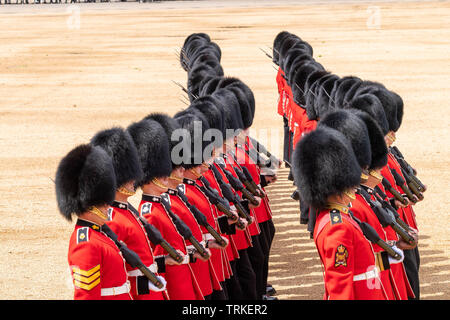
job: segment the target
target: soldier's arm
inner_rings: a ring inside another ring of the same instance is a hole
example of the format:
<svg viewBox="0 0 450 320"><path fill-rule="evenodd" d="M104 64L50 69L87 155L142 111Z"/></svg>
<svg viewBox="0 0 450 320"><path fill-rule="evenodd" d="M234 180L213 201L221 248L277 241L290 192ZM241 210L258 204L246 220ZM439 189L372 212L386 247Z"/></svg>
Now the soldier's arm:
<svg viewBox="0 0 450 320"><path fill-rule="evenodd" d="M69 260L74 286L74 300L94 300L101 299L101 264L102 262L100 250L96 245L88 241L84 241L77 244L70 256Z"/></svg>
<svg viewBox="0 0 450 320"><path fill-rule="evenodd" d="M324 242L324 255L325 261L323 261L325 269L325 285L330 299L335 300L350 300L354 299L353 285L354 263L355 253L353 247L353 234L349 228L344 222L328 227L327 233Z"/></svg>

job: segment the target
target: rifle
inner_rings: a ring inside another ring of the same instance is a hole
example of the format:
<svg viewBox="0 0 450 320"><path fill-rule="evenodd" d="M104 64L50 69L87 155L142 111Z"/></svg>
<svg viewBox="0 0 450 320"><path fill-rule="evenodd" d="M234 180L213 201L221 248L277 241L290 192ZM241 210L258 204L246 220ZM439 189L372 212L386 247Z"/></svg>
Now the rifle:
<svg viewBox="0 0 450 320"><path fill-rule="evenodd" d="M399 147L393 146L390 149L391 153L398 159L398 158L405 159L403 155L398 148ZM410 166L414 175L417 175L417 171L413 168ZM405 161L406 163L406 160Z"/></svg>
<svg viewBox="0 0 450 320"><path fill-rule="evenodd" d="M246 189L239 179L235 178L230 171L227 170L224 164L218 163L217 163L225 174L231 186L237 191L241 191L245 198L247 198L252 204L256 206L259 204L258 202L250 191Z"/></svg>
<svg viewBox="0 0 450 320"><path fill-rule="evenodd" d="M397 223L404 229L408 231L411 230L408 224L405 223L400 217L400 216L396 210L392 206L389 202L390 201L383 200L387 198L386 194L384 194L381 190L381 189L376 187L374 195L381 204L382 204L383 208L393 215Z"/></svg>
<svg viewBox="0 0 450 320"><path fill-rule="evenodd" d="M352 212L349 209L349 212L354 221L358 222L357 223L360 227L365 237L370 241L378 245L383 249L392 257L397 260L401 260L401 255L394 250L390 245L380 238L374 228L367 223L366 222L362 222L354 216Z"/></svg>
<svg viewBox="0 0 450 320"><path fill-rule="evenodd" d="M246 187L253 195L261 198L265 198L265 194L255 182L248 169L245 166L240 168L235 168L235 171L239 178Z"/></svg>
<svg viewBox="0 0 450 320"><path fill-rule="evenodd" d="M394 178L395 182L403 191L411 202L416 203L417 201L417 200L413 195L407 186L405 181L395 169L390 169L391 172Z"/></svg>
<svg viewBox="0 0 450 320"><path fill-rule="evenodd" d="M149 223L144 217L140 216L138 211L130 204L128 202L128 206L130 210L139 220L143 225L145 231L149 240L155 245L160 245L167 253L168 251L169 256L179 263L183 263L183 256L170 245L162 236L159 230Z"/></svg>
<svg viewBox="0 0 450 320"><path fill-rule="evenodd" d="M420 180L417 176L417 172L404 158L402 154L399 149L395 146L394 146L390 148L391 153L392 153L403 170L410 175L412 181L416 184L417 188L420 192L425 192L427 188L426 187Z"/></svg>
<svg viewBox="0 0 450 320"><path fill-rule="evenodd" d="M245 219L250 223L252 220L245 208L244 208L240 202L240 200L233 192L230 185L224 182L223 179L218 170L213 164L211 168L214 175L219 184L220 187L223 195L228 201L234 204L237 210L240 217Z"/></svg>
<svg viewBox="0 0 450 320"><path fill-rule="evenodd" d="M190 241L194 247L199 253L203 258L208 259L210 255L199 241L193 236L192 232L189 228L176 214L171 211L170 205L167 200L163 197L161 197L161 203L164 207L171 218L177 229L184 239Z"/></svg>
<svg viewBox="0 0 450 320"><path fill-rule="evenodd" d="M177 187L178 195L180 198L185 204L189 209L199 224L200 225L206 228L208 232L212 235L217 243L222 247L226 247L227 245L226 241L222 238L218 232L207 222L207 218L205 216L196 206L191 204L186 196L179 187L178 189Z"/></svg>
<svg viewBox="0 0 450 320"><path fill-rule="evenodd" d="M417 189L421 192L427 191L426 190L426 186L418 179L416 175L414 175L413 170L411 167L404 159L398 158L397 161L399 163L402 170L403 171L409 175L411 180L415 185Z"/></svg>
<svg viewBox="0 0 450 320"><path fill-rule="evenodd" d="M138 268L148 279L151 283L157 287L157 288L162 289L164 285L157 277L157 276L144 265L140 258L135 252L128 248L124 242L119 240L117 235L111 230L107 224L103 224L101 227L101 231L107 235L117 246L121 252L125 260L130 266L134 268Z"/></svg>
<svg viewBox="0 0 450 320"><path fill-rule="evenodd" d="M198 187L208 198L210 202L214 205L223 213L230 219L233 221L237 221L237 217L230 211L231 209L228 202L227 202L218 194L217 190L213 189L210 185L208 180L202 176L198 179L203 183L203 186L198 186Z"/></svg>
<svg viewBox="0 0 450 320"><path fill-rule="evenodd" d="M380 202L376 201L376 202L372 200L368 192L362 188L359 189L360 193L368 203L377 217L379 221L383 228L389 226L405 241L411 245L415 245L415 240L406 230L409 230L409 228L405 230L405 229L399 225L395 219L394 215L387 210L385 210Z"/></svg>
<svg viewBox="0 0 450 320"><path fill-rule="evenodd" d="M265 146L260 143L255 139L249 136L248 137L249 139L255 148L259 153L262 153L267 156L270 160L271 164L273 163L280 164L281 161L275 156L268 151Z"/></svg>
<svg viewBox="0 0 450 320"><path fill-rule="evenodd" d="M383 177L382 182L383 185L385 189L389 191L394 197L396 200L400 201L403 205L407 205L408 203L407 199L406 199L395 189L393 187L387 179Z"/></svg>
<svg viewBox="0 0 450 320"><path fill-rule="evenodd" d="M234 152L231 152L231 156L232 155L234 160L238 167L234 167L234 169L240 180L253 195L256 196L263 198L265 196L263 192L255 182L249 171L247 167L243 167L239 164L236 156Z"/></svg>
<svg viewBox="0 0 450 320"><path fill-rule="evenodd" d="M419 187L412 179L411 175L410 175L401 167L400 169L402 174L405 178L406 182L407 185L414 195L416 195L419 200L423 200L424 198L423 194L418 190L418 186Z"/></svg>

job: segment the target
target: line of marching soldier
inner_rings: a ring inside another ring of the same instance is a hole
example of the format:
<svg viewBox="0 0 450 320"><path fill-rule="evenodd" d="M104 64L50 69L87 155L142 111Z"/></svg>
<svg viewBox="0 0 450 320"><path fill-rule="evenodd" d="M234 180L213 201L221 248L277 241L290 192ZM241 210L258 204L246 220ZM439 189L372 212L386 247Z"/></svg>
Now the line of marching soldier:
<svg viewBox="0 0 450 320"><path fill-rule="evenodd" d="M251 89L237 78L224 77L220 61L220 48L205 34L193 34L187 38L182 48L181 63L188 73L189 106L172 117L164 113L153 113L125 128L115 127L97 132L89 143L77 146L60 161L55 178L57 203L61 214L70 221L76 216L75 228L70 239L68 261L73 279L75 299L204 300L274 299L275 290L267 283L270 250L275 231L267 195L263 187L276 180L276 168L273 164L279 162L262 145L248 136L248 130L252 124L255 112L255 100ZM137 209L129 203L128 198L134 195L138 187L142 190L142 198ZM262 175L261 169L271 167L268 175Z"/></svg>
<svg viewBox="0 0 450 320"><path fill-rule="evenodd" d="M340 77L328 71L313 58L313 50L310 44L291 33L282 30L274 39L272 61L279 67L276 79L279 95L278 113L283 116L285 131L284 160L291 169L290 176L297 188L291 198L300 200L300 222L307 225L315 242L323 267L326 299L419 299L419 270L418 233L413 205L422 199L426 186L416 177L417 171L410 166L394 143L396 133L401 125L403 113L403 102L400 96L379 83L360 79L355 76Z"/></svg>

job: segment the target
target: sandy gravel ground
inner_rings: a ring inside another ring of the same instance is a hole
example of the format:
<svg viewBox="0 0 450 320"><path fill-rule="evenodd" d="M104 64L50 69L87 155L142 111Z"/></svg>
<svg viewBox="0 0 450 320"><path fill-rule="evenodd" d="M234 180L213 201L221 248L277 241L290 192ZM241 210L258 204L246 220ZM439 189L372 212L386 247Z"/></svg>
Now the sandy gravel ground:
<svg viewBox="0 0 450 320"><path fill-rule="evenodd" d="M352 75L381 82L401 95L405 102L405 114L397 144L428 186L424 201L415 206L420 232L422 299L450 299L450 245L448 209L450 201L445 191L448 186L449 166L449 139L450 3L444 1L410 2L290 1L236 2L202 1L150 4L125 4L4 6L0 8L0 254L0 298L5 299L72 299L67 262L67 245L73 226L61 218L56 207L53 179L58 162L75 145L89 141L95 132L115 125L126 126L153 111L165 111L171 114L184 108L182 92L171 80L185 83L186 75L179 65L176 52L191 32L207 32L222 48L222 62L226 75L239 77L253 89L257 103L255 133L274 153L281 154L281 119L276 113L277 93L274 69L271 62L258 48L268 49L279 30L289 30L313 45L315 58L331 71L341 76ZM299 225L298 205L288 197L294 189L287 179L287 169L281 169L279 181L269 189L277 232L271 257L270 282L278 289L280 299L321 299L323 293L322 272L316 250L303 225ZM130 202L137 204L139 193Z"/></svg>

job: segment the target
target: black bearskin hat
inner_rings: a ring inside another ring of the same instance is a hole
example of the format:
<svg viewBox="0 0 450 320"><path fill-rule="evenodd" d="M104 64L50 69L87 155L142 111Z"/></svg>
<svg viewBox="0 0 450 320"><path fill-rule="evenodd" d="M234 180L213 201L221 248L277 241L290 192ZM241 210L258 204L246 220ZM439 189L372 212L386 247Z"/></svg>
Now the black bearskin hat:
<svg viewBox="0 0 450 320"><path fill-rule="evenodd" d="M138 181L142 178L143 174L136 147L131 137L128 132L121 128L116 127L110 129L104 130L97 133L91 140L91 145L102 147L108 154L111 158L113 163L118 188L128 182L133 181Z"/></svg>
<svg viewBox="0 0 450 320"><path fill-rule="evenodd" d="M240 114L240 110L239 103L234 93L227 89L223 88L215 91L212 96L220 101L219 107L223 108L223 112L225 116L225 126L226 134L223 139L233 138L230 134L232 130L234 134L238 134L238 131L244 128L242 118Z"/></svg>
<svg viewBox="0 0 450 320"><path fill-rule="evenodd" d="M397 121L398 125L397 130L400 128L403 118L403 112L404 104L403 100L400 95L392 91L390 91L391 95L392 95L397 107Z"/></svg>
<svg viewBox="0 0 450 320"><path fill-rule="evenodd" d="M216 77L211 77L206 80L208 81L203 82L201 87L200 90L199 95L200 97L208 95L210 95L216 90L217 90L218 85L223 78L224 77L218 76Z"/></svg>
<svg viewBox="0 0 450 320"><path fill-rule="evenodd" d="M86 144L78 146L69 152L60 162L57 169L55 181L56 195L58 207L61 213L67 220L71 221L73 214L78 215L86 211L92 206L99 206L112 203L114 199L117 186L112 159L103 148Z"/></svg>
<svg viewBox="0 0 450 320"><path fill-rule="evenodd" d="M289 50L298 42L302 40L297 36L293 34L291 34L291 35L285 38L281 44L279 52L279 59L278 61L280 66L282 66Z"/></svg>
<svg viewBox="0 0 450 320"><path fill-rule="evenodd" d="M243 124L243 128L245 129L250 128L253 122L254 108L252 111L252 109L246 95L245 94L239 87L235 86L231 86L227 89L234 93L239 103L239 111Z"/></svg>
<svg viewBox="0 0 450 320"><path fill-rule="evenodd" d="M127 129L135 144L137 149L143 172L143 178L135 184L138 186L142 186L149 183L153 178L165 177L169 176L172 171L172 164L170 150L169 139L163 127L157 121L151 119L143 120L131 124Z"/></svg>
<svg viewBox="0 0 450 320"><path fill-rule="evenodd" d="M229 89L233 88L237 88L245 95L243 96L241 95L237 96L238 100L240 104L243 102L247 102L250 109L251 115L251 117L253 117L255 113L255 98L252 90L243 82L239 79L235 77L224 77L218 84L217 89L224 88Z"/></svg>
<svg viewBox="0 0 450 320"><path fill-rule="evenodd" d="M367 113L359 110L353 109L348 110L353 113L359 117L364 123L367 129L369 137L370 142L371 154L371 160L369 170L374 169L380 169L386 165L388 160L388 151L382 130L375 120Z"/></svg>
<svg viewBox="0 0 450 320"><path fill-rule="evenodd" d="M318 98L318 92L322 85L322 83L331 77L335 77L335 75L327 72L318 78L308 87L309 79L313 78L316 72L312 72L314 73L308 78L305 90L307 87L307 91L305 91L305 100L306 112L309 120L315 120L319 118L318 110L316 109L316 105L315 103Z"/></svg>
<svg viewBox="0 0 450 320"><path fill-rule="evenodd" d="M305 85L308 77L315 72L320 70L319 66L315 63L311 62L307 62L297 69L295 74L292 79L292 84L291 88L293 97L295 103L305 109L306 100L306 96Z"/></svg>
<svg viewBox="0 0 450 320"><path fill-rule="evenodd" d="M223 144L223 138L226 134L224 109L223 106L220 106L220 102L217 99L210 95L208 95L197 99L191 104L187 110L195 109L201 112L206 119L208 123L210 129L214 129L219 131L220 135L220 140L218 136L216 142L215 140L215 145L218 147Z"/></svg>
<svg viewBox="0 0 450 320"><path fill-rule="evenodd" d="M342 195L346 190L360 185L361 169L350 144L343 134L331 128L321 127L305 135L298 143L294 151L292 164L295 184L298 186L301 199L314 208L319 210L326 206L328 197L334 195Z"/></svg>
<svg viewBox="0 0 450 320"><path fill-rule="evenodd" d="M160 124L164 129L166 133L169 143L169 149L170 153L171 153L174 147L180 142L173 134L176 130L181 128L180 124L177 121L177 120L170 116L166 114L156 112L158 113L152 113L148 115L144 118L145 120L149 119L154 120ZM174 167L175 165L172 161L172 166Z"/></svg>
<svg viewBox="0 0 450 320"><path fill-rule="evenodd" d="M385 136L389 130L389 125L387 121L385 113L380 101L376 96L370 93L359 95L353 98L353 99L347 107L352 108L366 112L377 122Z"/></svg>
<svg viewBox="0 0 450 320"><path fill-rule="evenodd" d="M399 119L403 118L399 115L399 111L403 112L402 108L398 108L399 101L391 92L386 89L379 89L370 92L375 95L379 100L385 112L386 118L388 122L389 127L389 131L393 131L395 132L399 129L401 122L400 124Z"/></svg>
<svg viewBox="0 0 450 320"><path fill-rule="evenodd" d="M316 89L317 96L314 103L314 107L316 111L318 118L322 118L328 112L332 111L335 108L330 109L329 105L331 92L334 86L334 83L340 79L337 75L332 75L324 81L323 81L320 87Z"/></svg>
<svg viewBox="0 0 450 320"><path fill-rule="evenodd" d="M280 31L282 32L278 33L274 40L273 45L273 54L272 52L273 58L273 62L278 65L279 65L279 54L281 45L285 38L286 38L292 35L290 33L286 31Z"/></svg>
<svg viewBox="0 0 450 320"><path fill-rule="evenodd" d="M336 130L342 133L350 143L352 147L359 164L362 169L368 169L371 162L371 149L369 133L364 121L353 113L347 110L339 110L328 113L323 119L318 122L318 128L325 126Z"/></svg>
<svg viewBox="0 0 450 320"><path fill-rule="evenodd" d="M339 109L344 107L344 99L345 95L350 88L359 80L360 82L360 79L356 77L352 76L346 76L348 77L343 77L336 87L332 90L331 97L333 100L332 104L333 103L335 108Z"/></svg>
<svg viewBox="0 0 450 320"><path fill-rule="evenodd" d="M174 117L178 122L183 130L184 129L181 146L184 147L179 149L177 154L174 149L174 156L178 156L178 159L174 159L174 162L187 169L200 165L210 157L215 143L205 140L205 132L210 128L208 122L208 121L202 112L195 108L189 108L181 111L174 115Z"/></svg>
<svg viewBox="0 0 450 320"><path fill-rule="evenodd" d="M293 90L293 88L297 74L302 68L303 66L307 65L311 65L316 68L315 69L319 68L319 66L312 57L311 57L307 55L300 55L302 56L297 56L296 58L289 67L288 73L284 75L286 76L287 82L291 87ZM304 80L301 86L302 91L303 90L304 82L305 80L306 82L306 76L310 73L305 73L305 71L303 73L307 75L302 77Z"/></svg>
<svg viewBox="0 0 450 320"><path fill-rule="evenodd" d="M178 141L173 141L171 140L173 132L181 127L177 120L164 113L155 112L148 115L143 119L146 120L153 120L159 123L164 129L168 138L169 138L170 149L174 148L173 147L177 142Z"/></svg>
<svg viewBox="0 0 450 320"><path fill-rule="evenodd" d="M344 107L351 102L350 101L354 98L356 92L363 82L363 80L356 78L348 89L343 92L342 104L340 105L343 107Z"/></svg>

